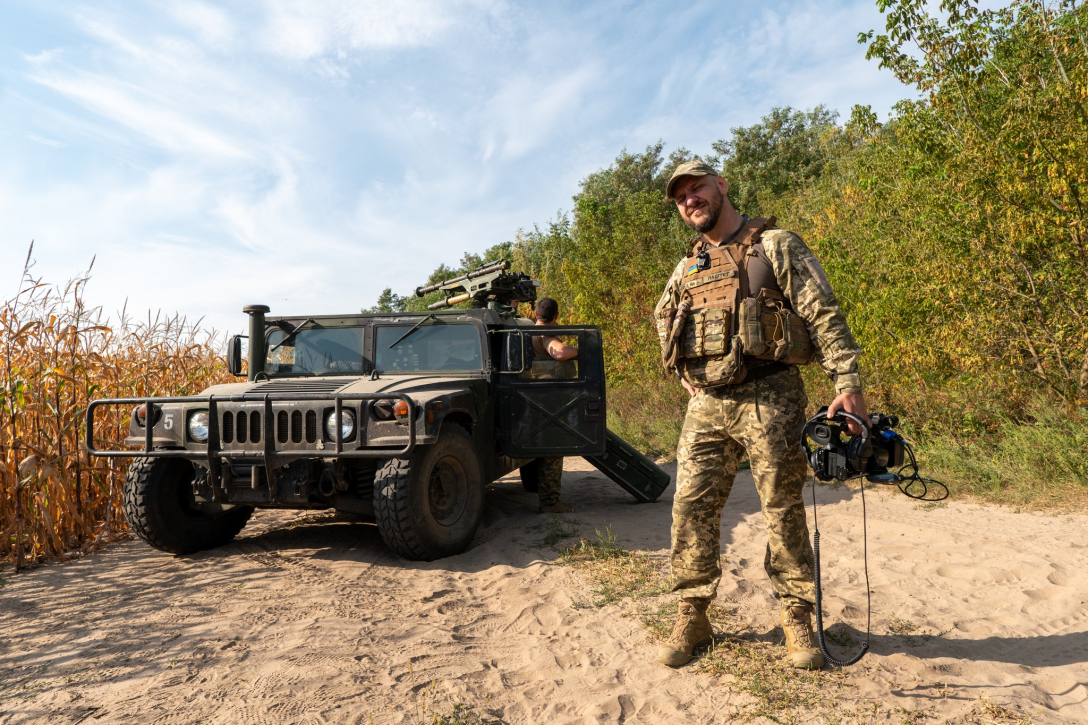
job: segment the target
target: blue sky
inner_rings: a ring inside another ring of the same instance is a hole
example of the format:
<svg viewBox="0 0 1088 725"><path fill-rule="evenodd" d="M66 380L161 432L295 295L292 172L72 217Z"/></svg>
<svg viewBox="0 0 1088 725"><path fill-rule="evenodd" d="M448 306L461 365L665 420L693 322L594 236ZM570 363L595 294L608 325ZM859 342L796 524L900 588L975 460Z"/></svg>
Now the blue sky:
<svg viewBox="0 0 1088 725"><path fill-rule="evenodd" d="M866 59L856 33L884 26L873 2L507 2L500 0L257 0L217 3L152 0L143 3L0 0L0 251L0 298L13 295L29 241L35 240L36 274L58 283L78 274L97 256L87 297L107 310L179 312L225 331L243 328L242 304L265 303L277 314L350 312L372 304L384 286L405 294L441 262L452 264L567 210L582 178L611 162L622 148L640 149L659 140L703 153L732 127L754 123L775 105L809 108L822 102L846 116L854 103L870 104L881 116L908 91Z"/></svg>

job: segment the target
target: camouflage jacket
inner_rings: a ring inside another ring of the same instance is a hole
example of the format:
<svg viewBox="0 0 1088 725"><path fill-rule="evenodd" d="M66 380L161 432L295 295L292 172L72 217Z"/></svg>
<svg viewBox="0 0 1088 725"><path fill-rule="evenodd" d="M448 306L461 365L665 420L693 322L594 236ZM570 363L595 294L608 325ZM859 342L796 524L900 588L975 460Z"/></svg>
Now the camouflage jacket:
<svg viewBox="0 0 1088 725"><path fill-rule="evenodd" d="M834 380L836 393L863 393L857 360L862 353L852 334L818 259L801 239L794 233L778 229L769 229L761 235L761 241L774 271L778 284L798 315L804 319L814 343L816 358L827 375ZM655 320L660 320L662 310L677 307L680 301L681 282L684 272L684 259L675 268L655 309ZM666 344L660 323L658 328L662 346Z"/></svg>

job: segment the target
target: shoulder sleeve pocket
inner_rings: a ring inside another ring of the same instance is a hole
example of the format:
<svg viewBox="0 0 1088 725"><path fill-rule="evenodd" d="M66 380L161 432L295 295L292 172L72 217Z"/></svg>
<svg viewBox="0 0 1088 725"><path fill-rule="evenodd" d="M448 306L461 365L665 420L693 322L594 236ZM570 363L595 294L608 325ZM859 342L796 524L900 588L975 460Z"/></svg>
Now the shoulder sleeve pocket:
<svg viewBox="0 0 1088 725"><path fill-rule="evenodd" d="M820 262L815 256L807 255L795 260L794 266L802 277L807 277L813 279L822 291L829 297L834 297L833 291Z"/></svg>

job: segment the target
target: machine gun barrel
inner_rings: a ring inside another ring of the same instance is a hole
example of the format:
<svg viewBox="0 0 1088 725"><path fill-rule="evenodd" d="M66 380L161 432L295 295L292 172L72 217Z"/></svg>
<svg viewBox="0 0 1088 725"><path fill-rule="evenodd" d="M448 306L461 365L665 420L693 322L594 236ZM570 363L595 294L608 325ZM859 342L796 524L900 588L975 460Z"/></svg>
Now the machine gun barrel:
<svg viewBox="0 0 1088 725"><path fill-rule="evenodd" d="M499 260L490 264L481 267L464 275L450 279L440 283L423 287L416 288L415 292L418 297L422 297L431 292L443 289L448 289L460 282L466 281L500 270L505 270L509 268L509 263L505 260Z"/></svg>

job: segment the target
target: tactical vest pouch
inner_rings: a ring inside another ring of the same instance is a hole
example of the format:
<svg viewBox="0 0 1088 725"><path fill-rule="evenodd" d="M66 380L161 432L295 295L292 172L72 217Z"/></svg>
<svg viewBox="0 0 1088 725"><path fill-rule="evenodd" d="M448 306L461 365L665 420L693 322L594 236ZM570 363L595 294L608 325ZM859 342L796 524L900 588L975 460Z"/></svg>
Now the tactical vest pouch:
<svg viewBox="0 0 1088 725"><path fill-rule="evenodd" d="M764 329L768 339L774 342L767 346L774 360L790 365L806 365L814 359L815 351L807 328L802 318L788 310L781 310L764 315Z"/></svg>
<svg viewBox="0 0 1088 725"><path fill-rule="evenodd" d="M656 319L657 332L663 349L668 341L677 312L677 308L664 308L659 313Z"/></svg>
<svg viewBox="0 0 1088 725"><path fill-rule="evenodd" d="M702 357L695 359L684 359L680 361L679 368L683 377L695 388L704 389L737 384L743 381L747 372L743 359L743 345L739 336L732 336L729 341L728 354L715 357Z"/></svg>
<svg viewBox="0 0 1088 725"><path fill-rule="evenodd" d="M765 336L762 315L764 308L757 299L747 298L741 301L738 325L738 332L743 344L744 352L749 355L762 357L768 350L769 346L765 344Z"/></svg>
<svg viewBox="0 0 1088 725"><path fill-rule="evenodd" d="M711 308L690 313L685 321L679 352L680 357L692 359L707 356L722 356L726 351L726 340L729 334L731 317L728 310L721 308Z"/></svg>

